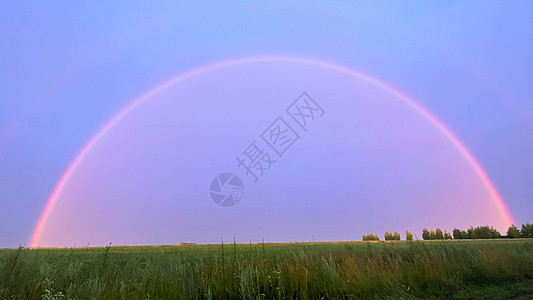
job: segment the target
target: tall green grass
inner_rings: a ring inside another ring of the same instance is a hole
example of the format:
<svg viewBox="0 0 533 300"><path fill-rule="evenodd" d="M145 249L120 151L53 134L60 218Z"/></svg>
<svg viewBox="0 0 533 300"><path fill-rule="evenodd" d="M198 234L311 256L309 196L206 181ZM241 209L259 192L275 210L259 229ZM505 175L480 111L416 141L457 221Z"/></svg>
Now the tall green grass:
<svg viewBox="0 0 533 300"><path fill-rule="evenodd" d="M366 243L256 244L166 246L148 247L118 247L63 249L0 249L0 299L322 299L445 298L494 297L508 298L533 294L533 240L522 239L506 240Z"/></svg>

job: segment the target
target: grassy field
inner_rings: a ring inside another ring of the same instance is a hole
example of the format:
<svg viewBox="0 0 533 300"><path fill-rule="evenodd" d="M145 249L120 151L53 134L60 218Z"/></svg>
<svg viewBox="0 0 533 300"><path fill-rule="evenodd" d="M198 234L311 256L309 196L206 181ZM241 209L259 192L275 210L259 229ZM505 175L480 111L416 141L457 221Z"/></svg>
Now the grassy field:
<svg viewBox="0 0 533 300"><path fill-rule="evenodd" d="M385 299L447 298L466 299L533 299L533 239L502 239L498 240L481 240L373 243L362 242L336 243L206 245L56 249L0 249L0 299L234 299Z"/></svg>

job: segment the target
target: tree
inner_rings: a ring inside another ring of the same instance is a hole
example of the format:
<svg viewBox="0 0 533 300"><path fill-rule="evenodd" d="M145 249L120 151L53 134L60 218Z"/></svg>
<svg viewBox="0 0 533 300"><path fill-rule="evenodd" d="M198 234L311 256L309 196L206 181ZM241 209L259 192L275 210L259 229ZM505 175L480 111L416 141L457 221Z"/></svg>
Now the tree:
<svg viewBox="0 0 533 300"><path fill-rule="evenodd" d="M401 240L400 234L398 232L394 232L393 236L393 240Z"/></svg>
<svg viewBox="0 0 533 300"><path fill-rule="evenodd" d="M473 239L474 237L474 228L472 225L467 231L468 240L469 239Z"/></svg>
<svg viewBox="0 0 533 300"><path fill-rule="evenodd" d="M442 230L439 228L437 228L435 232L435 239L444 239L444 236Z"/></svg>
<svg viewBox="0 0 533 300"><path fill-rule="evenodd" d="M526 224L522 224L522 228L520 232L522 237L525 238L533 238L533 224L525 223Z"/></svg>
<svg viewBox="0 0 533 300"><path fill-rule="evenodd" d="M492 238L499 238L503 237L501 235L496 229L491 226L491 228L490 226Z"/></svg>
<svg viewBox="0 0 533 300"><path fill-rule="evenodd" d="M400 240L400 236L399 233L395 232L393 233L385 232L385 240Z"/></svg>
<svg viewBox="0 0 533 300"><path fill-rule="evenodd" d="M453 238L456 239L463 239L463 237L462 233L460 229L454 228L453 233L452 231L453 235Z"/></svg>
<svg viewBox="0 0 533 300"><path fill-rule="evenodd" d="M474 239L485 239L500 238L501 234L495 229L491 226L492 227L486 226L478 226L478 227L472 229L472 235Z"/></svg>
<svg viewBox="0 0 533 300"><path fill-rule="evenodd" d="M408 241L412 241L413 239L413 234L408 231L406 231L406 240Z"/></svg>
<svg viewBox="0 0 533 300"><path fill-rule="evenodd" d="M455 228L454 227L453 234L453 239L467 239L471 238L469 232ZM471 229L468 230L472 232L471 233L473 236L473 232L474 228L472 226Z"/></svg>
<svg viewBox="0 0 533 300"><path fill-rule="evenodd" d="M435 230L429 230L426 228L424 228L422 235L423 239L426 240L430 240L445 239L445 236L440 228L438 228Z"/></svg>
<svg viewBox="0 0 533 300"><path fill-rule="evenodd" d="M452 239L452 235L451 237L450 233L446 232L446 229L444 232L444 239L450 240Z"/></svg>
<svg viewBox="0 0 533 300"><path fill-rule="evenodd" d="M422 234L423 241L424 240L429 240L430 238L430 233L427 228L424 228Z"/></svg>
<svg viewBox="0 0 533 300"><path fill-rule="evenodd" d="M363 235L362 237L363 241L379 241L379 237L378 236L371 233L370 233L366 235Z"/></svg>
<svg viewBox="0 0 533 300"><path fill-rule="evenodd" d="M521 236L520 230L513 224L513 225L508 228L507 233L507 237L510 238L520 238Z"/></svg>

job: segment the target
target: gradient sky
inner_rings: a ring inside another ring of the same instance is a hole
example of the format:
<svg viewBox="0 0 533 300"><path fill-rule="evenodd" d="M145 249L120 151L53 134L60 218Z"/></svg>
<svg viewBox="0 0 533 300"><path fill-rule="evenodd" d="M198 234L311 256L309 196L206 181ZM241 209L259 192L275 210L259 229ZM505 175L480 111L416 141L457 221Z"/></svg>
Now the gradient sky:
<svg viewBox="0 0 533 300"><path fill-rule="evenodd" d="M497 2L469 3L450 1L437 4L413 2L399 4L331 2L325 4L310 2L270 2L266 4L243 2L234 6L179 4L169 2L116 4L100 2L70 3L0 2L0 205L0 247L13 247L27 243L39 216L55 186L74 158L92 136L123 107L142 94L170 78L201 65L233 58L266 54L298 56L334 62L365 73L408 95L433 113L459 137L477 159L494 183L517 223L533 222L533 99L533 61L533 26L530 14L533 4L523 2L508 6ZM359 231L372 231L385 217L375 216L366 228L358 228L352 239L360 239ZM389 229L403 232L406 227L404 220L399 220ZM334 237L320 236L322 240L342 238L342 234ZM148 242L168 241L162 237Z"/></svg>

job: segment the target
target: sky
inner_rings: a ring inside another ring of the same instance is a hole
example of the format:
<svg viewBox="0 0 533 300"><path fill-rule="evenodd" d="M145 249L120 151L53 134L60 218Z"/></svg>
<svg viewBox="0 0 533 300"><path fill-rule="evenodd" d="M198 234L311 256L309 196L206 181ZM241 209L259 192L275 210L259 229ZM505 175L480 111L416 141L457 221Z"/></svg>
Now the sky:
<svg viewBox="0 0 533 300"><path fill-rule="evenodd" d="M79 246L106 244L151 244L229 240L234 236L241 242L265 239L270 241L359 239L362 233L411 230L417 233L423 225L446 227L490 224L504 228L485 185L455 145L425 116L405 103L395 90L424 108L456 136L485 171L502 198L516 224L533 222L533 99L532 69L533 31L530 3L474 2L326 2L239 2L231 5L179 3L169 1L116 3L90 1L82 3L1 2L0 10L0 247L27 246L42 212L60 180L91 139L131 102L171 79L201 67L249 56L257 58L204 70L183 81L178 80L147 97L151 100L132 110L102 135L71 174L43 232L42 245ZM234 157L265 130L279 115L293 121L284 110L305 90L326 111L308 131L297 131L302 140L256 184L234 164ZM245 196L232 208L221 208L209 199L208 184L220 171L237 173L244 182ZM335 69L333 65L356 71L362 77ZM211 159L200 164L200 154Z"/></svg>

